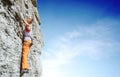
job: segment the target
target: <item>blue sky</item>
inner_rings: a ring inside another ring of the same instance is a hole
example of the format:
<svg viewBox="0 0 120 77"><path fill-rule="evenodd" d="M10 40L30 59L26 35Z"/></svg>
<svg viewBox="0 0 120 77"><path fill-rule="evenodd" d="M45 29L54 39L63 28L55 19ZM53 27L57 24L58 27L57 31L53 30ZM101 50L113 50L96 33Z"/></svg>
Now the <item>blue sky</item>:
<svg viewBox="0 0 120 77"><path fill-rule="evenodd" d="M120 30L120 1L118 0L67 0L38 0L38 8L41 21L41 25L40 27L42 31L44 39L44 46L42 52L41 59L43 70L43 72L42 77L120 77L120 47L120 34L119 36Z"/></svg>

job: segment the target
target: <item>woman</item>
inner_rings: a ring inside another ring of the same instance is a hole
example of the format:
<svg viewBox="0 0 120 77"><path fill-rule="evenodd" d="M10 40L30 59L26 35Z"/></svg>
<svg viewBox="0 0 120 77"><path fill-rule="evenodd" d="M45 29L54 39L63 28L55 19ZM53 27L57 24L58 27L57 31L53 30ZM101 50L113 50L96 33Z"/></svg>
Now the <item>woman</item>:
<svg viewBox="0 0 120 77"><path fill-rule="evenodd" d="M22 75L24 73L28 73L28 55L30 48L32 44L31 33L32 33L31 24L33 21L33 20L30 16L27 21L23 18L22 19L22 20L25 24L24 36L22 50Z"/></svg>

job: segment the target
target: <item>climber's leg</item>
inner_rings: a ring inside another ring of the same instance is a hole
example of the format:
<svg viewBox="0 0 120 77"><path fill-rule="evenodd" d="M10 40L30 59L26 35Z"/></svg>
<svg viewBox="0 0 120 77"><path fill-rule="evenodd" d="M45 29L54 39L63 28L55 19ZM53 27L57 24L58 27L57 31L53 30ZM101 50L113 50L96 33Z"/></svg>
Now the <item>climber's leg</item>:
<svg viewBox="0 0 120 77"><path fill-rule="evenodd" d="M22 55L22 71L24 69L28 69L28 54L30 49L29 44L30 42L31 44L31 40L27 40L29 41L25 41L23 44Z"/></svg>

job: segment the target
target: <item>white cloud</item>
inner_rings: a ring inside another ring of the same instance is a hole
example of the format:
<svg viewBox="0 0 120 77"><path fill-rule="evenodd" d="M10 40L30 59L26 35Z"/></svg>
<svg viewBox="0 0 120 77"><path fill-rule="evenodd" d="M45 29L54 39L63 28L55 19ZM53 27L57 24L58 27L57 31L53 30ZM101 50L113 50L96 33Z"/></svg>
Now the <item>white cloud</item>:
<svg viewBox="0 0 120 77"><path fill-rule="evenodd" d="M77 56L79 56L81 55L89 57L93 59L104 57L108 56L111 53L116 52L120 45L118 41L114 40L116 39L112 37L114 33L113 30L113 26L110 25L115 25L120 24L120 23L116 22L117 21L112 21L105 19L106 20L99 21L96 23L90 26L79 26L79 29L74 30L70 32L65 33L63 36L60 36L55 39L50 44L50 48L48 47L45 52L43 51L44 52L43 56L46 57L43 61L43 66L44 70L43 77L49 77L47 76L56 77L64 77L60 75L60 71L59 68L63 65L68 63L72 61L71 60ZM109 21L111 22L108 22Z"/></svg>

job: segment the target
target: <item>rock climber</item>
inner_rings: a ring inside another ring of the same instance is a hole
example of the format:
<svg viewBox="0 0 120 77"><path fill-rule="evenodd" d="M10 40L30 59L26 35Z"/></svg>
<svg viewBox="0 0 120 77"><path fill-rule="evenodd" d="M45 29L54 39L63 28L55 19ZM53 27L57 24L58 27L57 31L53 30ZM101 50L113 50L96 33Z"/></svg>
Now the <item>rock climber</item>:
<svg viewBox="0 0 120 77"><path fill-rule="evenodd" d="M24 34L23 38L24 36L23 40L22 53L22 62L21 60L22 64L22 69L21 73L23 74L24 73L28 73L29 72L28 65L28 55L30 48L32 44L32 40L31 35L32 32L31 25L33 21L33 18L32 17L28 17L28 18L27 22L23 17L21 17L23 22L25 23L25 27L24 32L23 36Z"/></svg>

